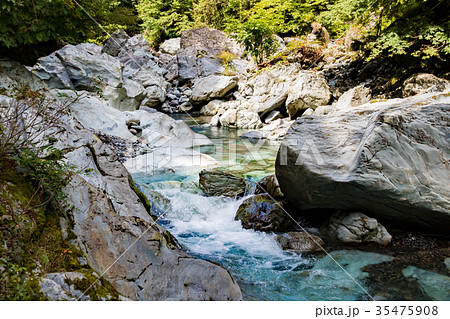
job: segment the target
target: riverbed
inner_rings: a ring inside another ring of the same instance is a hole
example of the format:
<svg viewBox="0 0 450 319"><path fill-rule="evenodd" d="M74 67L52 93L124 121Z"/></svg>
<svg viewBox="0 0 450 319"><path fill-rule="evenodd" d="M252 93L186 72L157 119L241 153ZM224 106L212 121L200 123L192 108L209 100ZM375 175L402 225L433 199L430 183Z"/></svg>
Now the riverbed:
<svg viewBox="0 0 450 319"><path fill-rule="evenodd" d="M248 190L246 196L240 199L204 196L198 186L198 170L175 169L172 171L155 175L134 175L136 183L149 198L153 205L153 214L159 216L158 222L170 231L178 240L187 252L196 257L213 261L228 269L241 287L244 300L409 300L449 300L450 278L446 275L399 263L396 274L399 284L388 289L379 277L369 273L368 269L376 270L395 261L393 256L371 251L340 249L332 251L328 254L324 252L315 255L287 252L280 249L274 239L276 234L243 229L239 221L234 220L237 209L244 199L252 195L252 189ZM206 126L209 118L200 117L194 118L179 115L174 118L184 120L195 132L207 135L215 145L201 147L201 151L213 157L218 163L217 167L255 182L263 177L274 173L279 142L274 142L243 139L238 137L246 131Z"/></svg>

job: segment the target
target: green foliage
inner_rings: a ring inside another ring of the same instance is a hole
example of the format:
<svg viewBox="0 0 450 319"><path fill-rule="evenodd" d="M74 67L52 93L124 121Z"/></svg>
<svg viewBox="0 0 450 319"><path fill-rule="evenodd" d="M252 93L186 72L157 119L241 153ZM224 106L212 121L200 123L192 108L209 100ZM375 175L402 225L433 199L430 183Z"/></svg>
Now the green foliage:
<svg viewBox="0 0 450 319"><path fill-rule="evenodd" d="M232 36L240 43L244 46L246 52L252 56L257 64L263 63L264 58L268 57L275 52L276 47L276 43L273 37L273 32L271 28L263 21L250 19L237 27L235 32Z"/></svg>
<svg viewBox="0 0 450 319"><path fill-rule="evenodd" d="M422 60L437 59L443 61L450 57L450 24L448 13L450 9L450 5L448 2L436 0L414 0L416 1L393 0L389 1L383 0L384 7L378 8L380 16L376 29L379 36L371 38L368 47L371 51L370 59L381 56L404 55L409 55Z"/></svg>
<svg viewBox="0 0 450 319"><path fill-rule="evenodd" d="M335 37L342 37L344 33L348 30L350 26L358 22L367 22L368 14L368 8L373 4L373 0L340 0L329 4L326 9L319 14L317 18L327 29L330 34Z"/></svg>
<svg viewBox="0 0 450 319"><path fill-rule="evenodd" d="M3 269L0 273L0 300L16 301L23 300L33 300L40 299L38 293L33 291L33 285L30 285L30 282L24 282L25 278L27 278L28 271L27 268L23 267L14 263L10 263L6 258L0 258L0 267Z"/></svg>
<svg viewBox="0 0 450 319"><path fill-rule="evenodd" d="M63 153L49 144L47 145L23 150L19 156L16 159L18 165L26 170L28 176L34 183L37 191L43 198L44 204L54 199L55 200L63 201L64 197L63 188L69 183L74 170L74 168L69 166L63 161Z"/></svg>
<svg viewBox="0 0 450 319"><path fill-rule="evenodd" d="M253 4L258 1L252 0L199 0L194 2L192 14L196 27L212 27L218 29L224 29L225 25L233 19L239 18L240 16L245 15L246 10L249 10Z"/></svg>
<svg viewBox="0 0 450 319"><path fill-rule="evenodd" d="M189 29L193 22L192 13L194 0L140 0L136 6L137 10L142 21L142 26L144 29L144 34L151 44L158 44L165 40L165 39L179 36L183 30Z"/></svg>
<svg viewBox="0 0 450 319"><path fill-rule="evenodd" d="M2 0L0 7L0 45L8 47L16 47L22 45L32 44L54 40L61 40L69 42L75 42L87 38L89 30L92 24L89 18L80 7L70 0L41 0L37 1L29 0ZM78 0L79 3L89 11L101 0Z"/></svg>
<svg viewBox="0 0 450 319"><path fill-rule="evenodd" d="M103 44L111 34L120 29L124 29L129 35L134 35L140 33L141 29L140 25L142 22L139 17L136 8L137 0L108 0L100 3L90 14L96 17L94 18L98 24L94 24L89 35L89 41L98 44Z"/></svg>

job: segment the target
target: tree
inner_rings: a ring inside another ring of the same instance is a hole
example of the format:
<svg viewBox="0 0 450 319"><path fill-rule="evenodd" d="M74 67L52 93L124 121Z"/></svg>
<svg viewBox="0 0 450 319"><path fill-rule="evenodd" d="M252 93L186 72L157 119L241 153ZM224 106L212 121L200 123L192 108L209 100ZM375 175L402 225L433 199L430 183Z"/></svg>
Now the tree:
<svg viewBox="0 0 450 319"><path fill-rule="evenodd" d="M158 44L165 40L165 39L179 36L183 30L189 29L192 25L193 20L192 15L194 0L139 0L136 6L137 10L142 21L142 25L144 29L144 34L151 43Z"/></svg>
<svg viewBox="0 0 450 319"><path fill-rule="evenodd" d="M271 28L262 20L249 19L249 20L242 24L240 26L233 35L239 43L243 45L247 53L249 53L255 60L258 64L262 63L264 59L270 55L275 52L276 45L275 41L273 37L273 32Z"/></svg>

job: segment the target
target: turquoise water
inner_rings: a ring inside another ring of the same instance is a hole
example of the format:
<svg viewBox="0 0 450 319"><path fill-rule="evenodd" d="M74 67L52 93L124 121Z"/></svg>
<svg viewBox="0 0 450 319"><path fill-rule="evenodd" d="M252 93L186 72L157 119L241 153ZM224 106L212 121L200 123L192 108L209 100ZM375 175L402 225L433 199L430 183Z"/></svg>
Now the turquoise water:
<svg viewBox="0 0 450 319"><path fill-rule="evenodd" d="M316 256L282 251L274 240L275 234L243 229L239 221L234 220L235 214L243 199L203 196L198 187L198 172L175 170L175 172L156 176L136 175L135 181L153 204L153 213L161 216L160 223L172 233L189 253L199 258L215 261L230 271L242 289L244 300L369 300L373 299L390 300L408 299L400 287L386 291L370 282L369 274L361 269L366 266L392 261L393 257L374 253L351 250L332 251L329 256L323 253ZM198 124L188 118L182 118L197 132L207 135L218 147L207 146L201 150L214 157L222 169L254 179L273 174L278 143L265 143L252 147L249 142L237 139L242 131L205 127L202 122L209 119L197 118ZM408 273L409 279L405 276L404 281L418 280L417 287L421 281L429 285L430 280L417 278L425 273L416 271L414 276ZM445 285L440 291L433 290L433 299L443 299L447 294ZM415 294L416 299L429 299L426 294ZM228 156L234 147L237 151L236 156ZM254 152L256 148L260 155L250 154L249 149Z"/></svg>

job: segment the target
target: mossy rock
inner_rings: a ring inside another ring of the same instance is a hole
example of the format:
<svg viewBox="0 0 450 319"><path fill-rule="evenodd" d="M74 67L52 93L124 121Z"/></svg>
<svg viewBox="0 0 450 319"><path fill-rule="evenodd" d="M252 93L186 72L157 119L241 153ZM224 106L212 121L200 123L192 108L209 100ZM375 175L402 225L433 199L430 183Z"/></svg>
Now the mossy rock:
<svg viewBox="0 0 450 319"><path fill-rule="evenodd" d="M234 220L240 220L242 224L243 228L269 232L271 231L276 232L281 232L290 229L293 225L293 221L283 209L282 204L274 200L268 194L263 194L259 195L255 195L243 201L239 208Z"/></svg>

